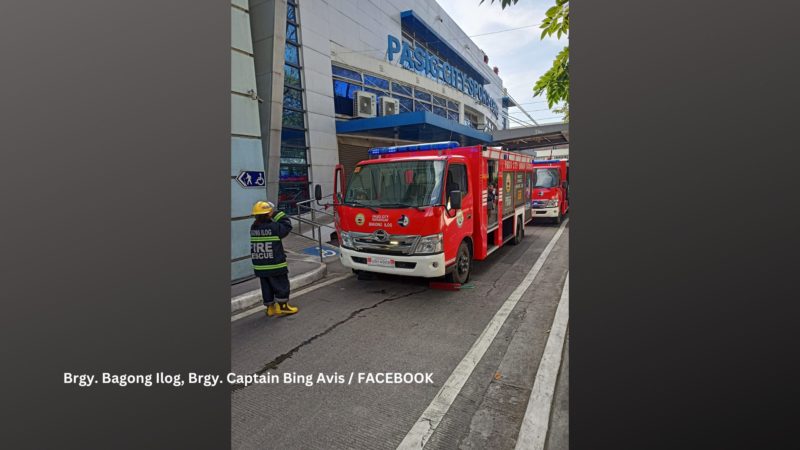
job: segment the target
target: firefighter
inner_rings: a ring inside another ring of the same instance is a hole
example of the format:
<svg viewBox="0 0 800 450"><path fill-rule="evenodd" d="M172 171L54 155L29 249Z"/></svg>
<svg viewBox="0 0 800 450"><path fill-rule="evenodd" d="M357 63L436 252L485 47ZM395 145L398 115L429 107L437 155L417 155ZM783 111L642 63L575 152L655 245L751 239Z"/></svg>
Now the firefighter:
<svg viewBox="0 0 800 450"><path fill-rule="evenodd" d="M496 194L494 185L490 183L488 186L487 197L487 202L489 206L489 210L494 210L495 208L496 198Z"/></svg>
<svg viewBox="0 0 800 450"><path fill-rule="evenodd" d="M289 218L281 211L276 212L273 203L260 201L253 206L252 214L255 218L250 230L251 256L254 272L260 280L263 300L268 317L294 314L298 312L298 308L288 304L290 289L288 274L288 267L281 239L287 236L292 228Z"/></svg>

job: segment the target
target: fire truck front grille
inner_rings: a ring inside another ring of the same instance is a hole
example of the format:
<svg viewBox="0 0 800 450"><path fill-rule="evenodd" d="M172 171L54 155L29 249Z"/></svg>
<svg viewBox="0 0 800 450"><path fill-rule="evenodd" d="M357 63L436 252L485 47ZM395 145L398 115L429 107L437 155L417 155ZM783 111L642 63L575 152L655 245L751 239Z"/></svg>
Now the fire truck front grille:
<svg viewBox="0 0 800 450"><path fill-rule="evenodd" d="M532 201L532 208L536 209L545 208L546 206L546 201L542 200L542 201L533 200L535 201Z"/></svg>
<svg viewBox="0 0 800 450"><path fill-rule="evenodd" d="M419 235L386 235L385 239L379 240L374 234L368 233L354 233L352 235L353 243L356 250L377 254L396 255L408 255L413 254L420 237Z"/></svg>

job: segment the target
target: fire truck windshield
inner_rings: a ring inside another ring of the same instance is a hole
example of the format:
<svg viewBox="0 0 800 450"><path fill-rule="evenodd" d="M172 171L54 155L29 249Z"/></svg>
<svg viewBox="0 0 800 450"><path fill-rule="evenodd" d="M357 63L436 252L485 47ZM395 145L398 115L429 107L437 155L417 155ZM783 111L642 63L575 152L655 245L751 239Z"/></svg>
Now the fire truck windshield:
<svg viewBox="0 0 800 450"><path fill-rule="evenodd" d="M534 175L534 187L547 188L557 187L559 184L559 168L536 168Z"/></svg>
<svg viewBox="0 0 800 450"><path fill-rule="evenodd" d="M441 192L445 162L440 160L432 161L408 161L391 161L357 166L349 182L344 200L345 204L357 204L373 207L419 207L441 204Z"/></svg>

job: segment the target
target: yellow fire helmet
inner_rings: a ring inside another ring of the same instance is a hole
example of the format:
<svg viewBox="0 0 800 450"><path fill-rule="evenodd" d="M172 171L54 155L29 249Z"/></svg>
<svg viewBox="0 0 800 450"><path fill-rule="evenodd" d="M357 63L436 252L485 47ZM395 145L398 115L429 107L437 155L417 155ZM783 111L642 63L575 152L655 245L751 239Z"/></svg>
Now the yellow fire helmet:
<svg viewBox="0 0 800 450"><path fill-rule="evenodd" d="M260 201L255 203L252 209L252 215L258 215L271 214L274 210L274 205L270 202Z"/></svg>

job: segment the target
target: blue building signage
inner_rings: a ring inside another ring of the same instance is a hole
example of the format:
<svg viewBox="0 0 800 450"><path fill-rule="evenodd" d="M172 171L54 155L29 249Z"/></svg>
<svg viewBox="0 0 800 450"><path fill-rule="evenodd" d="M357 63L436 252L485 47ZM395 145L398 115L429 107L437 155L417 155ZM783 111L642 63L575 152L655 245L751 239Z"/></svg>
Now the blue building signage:
<svg viewBox="0 0 800 450"><path fill-rule="evenodd" d="M237 179L242 186L246 188L251 187L265 187L265 175L263 171L241 171Z"/></svg>
<svg viewBox="0 0 800 450"><path fill-rule="evenodd" d="M496 118L499 110L497 104L479 82L472 78L456 67L432 54L423 47L414 45L413 49L407 42L401 42L396 36L388 35L387 54L388 61L393 62L396 54L400 53L399 65L407 69L445 83L474 98L480 103L488 107Z"/></svg>

